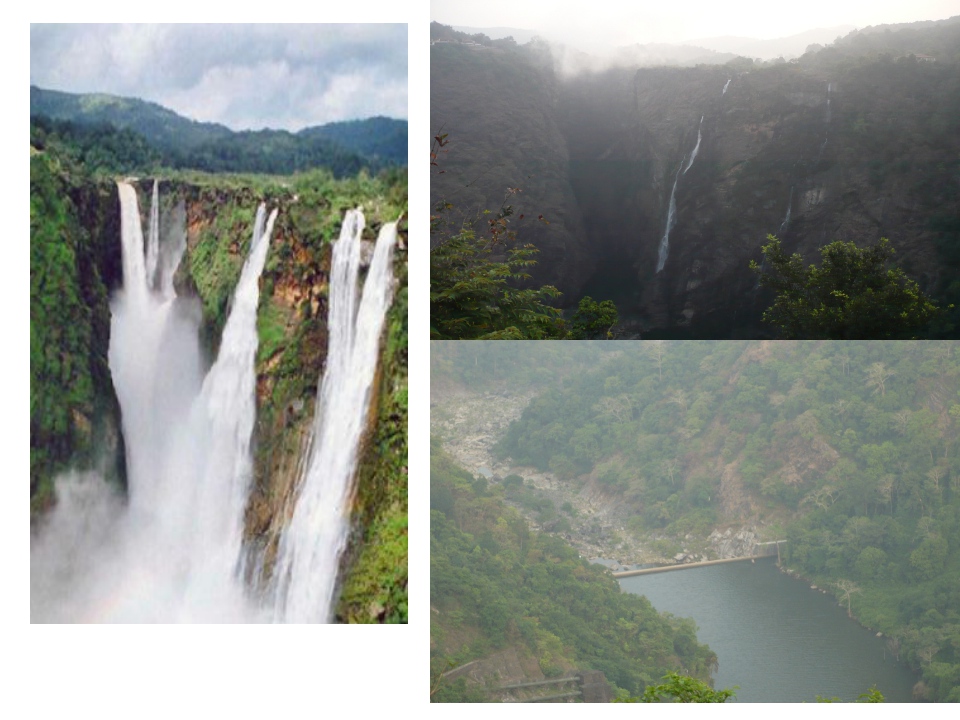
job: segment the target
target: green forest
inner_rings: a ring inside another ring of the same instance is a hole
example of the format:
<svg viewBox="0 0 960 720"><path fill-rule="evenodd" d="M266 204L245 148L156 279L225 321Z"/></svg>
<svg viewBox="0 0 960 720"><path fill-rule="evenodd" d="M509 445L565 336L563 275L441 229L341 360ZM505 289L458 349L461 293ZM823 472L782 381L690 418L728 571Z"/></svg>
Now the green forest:
<svg viewBox="0 0 960 720"><path fill-rule="evenodd" d="M521 515L503 502L503 490L469 474L432 442L430 492L431 504L431 677L436 685L433 702L489 701L489 688L459 678L445 683L441 673L508 648L520 654L547 679L583 669L599 670L626 696L640 693L668 672L677 670L707 680L717 656L697 641L694 621L659 614L644 597L620 592L619 585L601 567L589 564L563 541L549 535L532 532Z"/></svg>
<svg viewBox="0 0 960 720"><path fill-rule="evenodd" d="M834 593L860 623L887 636L887 650L923 675L913 694L921 700L960 701L960 459L957 452L960 424L960 357L954 342L769 342L649 341L563 348L548 344L513 349L486 343L437 345L433 384L465 382L470 371L487 387L531 389L536 395L495 448L500 457L551 472L574 492L588 486L621 504L630 530L637 538L660 537L657 546L665 557L675 552L684 536L705 539L714 529L753 523L770 539L787 538L782 563L797 574ZM530 490L506 487L520 505L538 512ZM569 527L572 515L548 502L541 511L562 520L558 527Z"/></svg>
<svg viewBox="0 0 960 720"><path fill-rule="evenodd" d="M407 122L381 117L341 122L306 128L296 133L278 130L268 130L234 132L221 125L192 121L154 103L102 94L80 95L47 90L31 86L31 143L39 148L51 144L61 145L91 170L110 172L151 172L160 167L214 172L288 174L324 166L338 179L356 175L362 168L372 174L387 168L407 166Z"/></svg>

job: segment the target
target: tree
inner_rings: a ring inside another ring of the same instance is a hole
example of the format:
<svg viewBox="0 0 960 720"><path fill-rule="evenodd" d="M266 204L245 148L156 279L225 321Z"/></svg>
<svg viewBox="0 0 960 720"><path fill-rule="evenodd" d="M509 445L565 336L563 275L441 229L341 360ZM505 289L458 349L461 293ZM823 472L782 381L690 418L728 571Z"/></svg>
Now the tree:
<svg viewBox="0 0 960 720"><path fill-rule="evenodd" d="M610 299L598 303L588 296L586 296L580 300L578 308L572 318L572 327L569 335L569 339L593 340L614 338L613 329L618 320L618 313L615 305Z"/></svg>
<svg viewBox="0 0 960 720"><path fill-rule="evenodd" d="M823 264L804 267L800 254L787 255L776 236L767 235L768 243L762 247L765 263L772 271L766 274L754 260L749 265L758 274L761 286L772 288L778 294L773 305L764 312L763 320L779 327L783 337L791 339L895 339L917 337L942 311L898 268L885 269L895 252L886 238L873 247L860 248L851 242L836 241L820 249Z"/></svg>
<svg viewBox="0 0 960 720"><path fill-rule="evenodd" d="M498 261L492 257L494 243L485 238L477 238L472 230L465 228L431 251L431 339L544 339L563 335L559 309L549 306L547 302L561 295L555 287L546 285L536 289L518 289L509 283L529 279L525 269L534 264L533 256L538 252L531 244L507 248L504 259Z"/></svg>
<svg viewBox="0 0 960 720"><path fill-rule="evenodd" d="M618 698L615 702L642 702L646 703L665 702L696 703L723 703L731 697L735 697L736 687L717 691L705 683L694 678L671 672L663 677L664 682L658 685L647 687L641 697Z"/></svg>
<svg viewBox="0 0 960 720"><path fill-rule="evenodd" d="M879 361L871 365L867 371L867 380L866 384L874 388L873 392L880 391L881 396L885 396L885 383L888 378L895 374L894 371L887 369L885 365Z"/></svg>
<svg viewBox="0 0 960 720"><path fill-rule="evenodd" d="M845 579L841 579L834 583L834 585L843 595L841 599L841 603L846 601L848 608L848 616L852 618L851 601L852 594L860 592L860 588L853 582Z"/></svg>

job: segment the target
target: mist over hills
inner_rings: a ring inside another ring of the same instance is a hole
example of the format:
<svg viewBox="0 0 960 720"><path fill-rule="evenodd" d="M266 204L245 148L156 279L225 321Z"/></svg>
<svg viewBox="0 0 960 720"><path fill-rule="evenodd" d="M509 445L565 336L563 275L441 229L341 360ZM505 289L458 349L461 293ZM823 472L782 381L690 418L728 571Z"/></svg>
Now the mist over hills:
<svg viewBox="0 0 960 720"><path fill-rule="evenodd" d="M960 301L960 199L956 184L960 153L960 17L933 23L852 32L828 47L812 49L797 59L761 62L745 57L691 67L645 67L638 61L571 72L567 57L545 42L516 43L462 35L434 23L431 54L431 131L448 133L431 186L432 200L453 204L445 216L451 227L504 204L505 188L522 188L511 200L517 237L540 248L532 282L554 284L563 292L562 305L573 308L583 295L616 301L626 337L771 337L774 330L760 321L772 298L749 269L769 233L778 235L788 253L800 253L805 263L819 261L819 248L837 239L868 247L887 237L897 251L896 262L943 306ZM941 325L928 330L931 337L955 337L959 319L953 309ZM672 204L675 208L662 270L656 270ZM529 220L541 214L550 224Z"/></svg>

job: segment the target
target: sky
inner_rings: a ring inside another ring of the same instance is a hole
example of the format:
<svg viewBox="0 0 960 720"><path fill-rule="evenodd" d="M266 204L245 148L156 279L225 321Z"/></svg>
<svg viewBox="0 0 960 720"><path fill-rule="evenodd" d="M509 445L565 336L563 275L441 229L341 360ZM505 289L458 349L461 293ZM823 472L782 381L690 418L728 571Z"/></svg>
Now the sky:
<svg viewBox="0 0 960 720"><path fill-rule="evenodd" d="M234 130L272 128L293 131L330 122L382 115L402 119L408 118L407 24L312 25L308 24L260 25L74 25L30 24L30 83L43 88L78 93L100 92L152 101L194 120L221 123Z"/></svg>
<svg viewBox="0 0 960 720"><path fill-rule="evenodd" d="M960 14L960 0L804 0L800 2L779 2L773 0L683 0L679 2L640 0L599 5L578 0L554 0L548 5L532 0L431 0L431 19L445 24L478 27L506 26L540 31L546 39L563 42L589 51L638 43L678 43L695 39L731 35L764 39L784 37L811 29L848 25L860 28L869 25L942 19Z"/></svg>

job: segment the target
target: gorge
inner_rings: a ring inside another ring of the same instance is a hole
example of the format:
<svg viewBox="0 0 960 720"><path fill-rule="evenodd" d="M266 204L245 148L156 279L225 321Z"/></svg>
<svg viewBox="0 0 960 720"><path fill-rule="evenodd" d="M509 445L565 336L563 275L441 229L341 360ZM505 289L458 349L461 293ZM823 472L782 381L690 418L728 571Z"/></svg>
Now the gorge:
<svg viewBox="0 0 960 720"><path fill-rule="evenodd" d="M769 233L778 235L789 253L799 253L805 262L819 261L819 248L838 239L868 247L887 237L897 251L896 263L943 305L953 302L958 205L954 120L960 113L957 54L960 49L960 22L954 18L925 25L865 28L790 61L741 58L693 67L645 66L625 61L574 73L566 67L562 50L536 39L524 45L476 36L461 36L436 23L431 50L431 129L446 136L431 182L433 207L442 207L436 240L475 220L477 212L511 205L517 240L534 244L539 250L530 285L551 284L562 290L561 306L574 309L582 296L613 300L620 311L622 338L773 338L775 329L760 320L773 295L758 287L748 262L762 260L760 249ZM954 337L956 322L952 308L942 322L928 330L929 337ZM522 190L505 199L504 187Z"/></svg>
<svg viewBox="0 0 960 720"><path fill-rule="evenodd" d="M254 622L405 621L406 563L405 438L405 252L395 254L399 194L387 201L381 185L303 176L284 186L232 188L217 179L197 181L121 182L110 193L105 182L92 178L71 189L49 152L31 152L32 285L31 332L64 337L41 313L52 271L65 272L60 288L93 285L72 320L81 346L47 344L60 355L57 365L41 363L31 342L34 403L65 381L90 393L51 395L51 408L66 408L68 423L41 431L42 405L32 405L31 462L31 615L33 622ZM324 508L323 527L336 526L322 550L327 560L288 575L297 580L281 594L270 591L285 558L319 546L316 517L307 531L286 533L289 514L306 505ZM343 454L316 477L300 477L301 453L311 446ZM337 441L307 440L339 395L339 427L351 430ZM342 276L330 271L330 250L352 258L352 272ZM73 254L60 267L42 255L65 247ZM366 205L379 232L370 239L358 204ZM138 205L140 192L152 196L150 212L142 220ZM328 589L318 595L309 588L318 576ZM61 316L73 318L71 307L61 304ZM297 599L302 612L287 612ZM106 288L115 288L108 308Z"/></svg>

